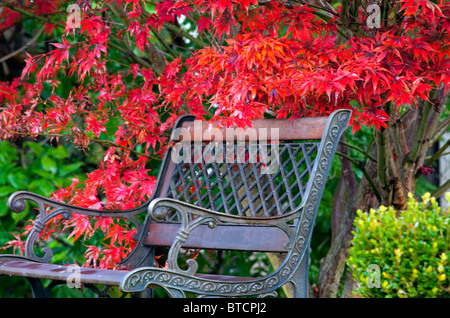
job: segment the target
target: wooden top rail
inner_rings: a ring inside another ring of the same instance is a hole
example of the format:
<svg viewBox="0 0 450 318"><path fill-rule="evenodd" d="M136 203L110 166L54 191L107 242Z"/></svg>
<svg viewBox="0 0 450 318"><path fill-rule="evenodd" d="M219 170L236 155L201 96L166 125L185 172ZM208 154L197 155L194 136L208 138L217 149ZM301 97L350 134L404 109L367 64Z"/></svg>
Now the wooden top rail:
<svg viewBox="0 0 450 318"><path fill-rule="evenodd" d="M190 136L188 141L204 141L221 140L225 141L238 140L269 140L298 140L321 139L328 117L315 117L311 118L297 118L292 120L278 119L265 119L253 121L253 128L247 127L245 130L232 127L228 128L224 127L220 128L216 126L210 127L210 122L197 120L193 122L184 122L180 129L175 129L172 135L172 141L179 141L184 140L184 136Z"/></svg>

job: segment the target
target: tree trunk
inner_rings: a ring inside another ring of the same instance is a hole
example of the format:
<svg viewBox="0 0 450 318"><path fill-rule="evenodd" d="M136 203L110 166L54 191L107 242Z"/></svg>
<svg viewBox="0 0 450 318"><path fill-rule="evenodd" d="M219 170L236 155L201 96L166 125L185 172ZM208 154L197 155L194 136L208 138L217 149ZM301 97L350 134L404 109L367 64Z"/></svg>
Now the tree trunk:
<svg viewBox="0 0 450 318"><path fill-rule="evenodd" d="M340 219L340 223L336 233L333 234L333 238L330 249L321 265L317 284L318 288L318 297L325 298L337 298L346 266L346 262L352 238L353 224L356 209L366 209L373 201L374 195L371 190L371 187L366 179L363 179L353 195L348 196L345 207L341 212ZM341 158L341 166L349 166L346 159ZM372 162L368 168L374 173L376 165ZM334 204L343 204L339 200L335 200ZM346 178L343 173L340 178ZM344 183L347 188L348 184Z"/></svg>

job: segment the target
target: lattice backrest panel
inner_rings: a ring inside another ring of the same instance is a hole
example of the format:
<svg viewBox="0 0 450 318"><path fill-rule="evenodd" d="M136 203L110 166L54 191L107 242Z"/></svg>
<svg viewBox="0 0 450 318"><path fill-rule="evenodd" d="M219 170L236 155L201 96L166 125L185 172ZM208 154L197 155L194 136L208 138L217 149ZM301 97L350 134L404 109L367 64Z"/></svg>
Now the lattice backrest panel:
<svg viewBox="0 0 450 318"><path fill-rule="evenodd" d="M164 196L193 204L197 206L224 213L245 216L277 216L293 211L301 204L314 163L317 153L319 142L301 143L294 142L271 144L253 144L223 143L219 145L208 142L196 143L192 142L189 146L180 147L177 151L181 162L175 164L169 186Z"/></svg>

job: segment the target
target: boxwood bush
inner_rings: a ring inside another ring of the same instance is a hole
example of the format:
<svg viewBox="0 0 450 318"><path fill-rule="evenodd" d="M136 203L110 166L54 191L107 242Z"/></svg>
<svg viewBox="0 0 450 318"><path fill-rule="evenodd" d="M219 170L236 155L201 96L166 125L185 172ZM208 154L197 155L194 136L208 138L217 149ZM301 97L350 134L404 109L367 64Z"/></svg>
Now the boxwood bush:
<svg viewBox="0 0 450 318"><path fill-rule="evenodd" d="M380 297L384 298L401 297L417 297L421 298L430 297L450 297L450 253L449 220L450 208L442 212L435 199L427 192L419 202L410 195L406 210L399 212L392 207L381 206L377 209L372 209L368 212L358 211L354 223L355 227L354 236L347 263L351 268L354 278L360 284L357 293L364 297ZM450 193L446 193L446 200L450 203Z"/></svg>

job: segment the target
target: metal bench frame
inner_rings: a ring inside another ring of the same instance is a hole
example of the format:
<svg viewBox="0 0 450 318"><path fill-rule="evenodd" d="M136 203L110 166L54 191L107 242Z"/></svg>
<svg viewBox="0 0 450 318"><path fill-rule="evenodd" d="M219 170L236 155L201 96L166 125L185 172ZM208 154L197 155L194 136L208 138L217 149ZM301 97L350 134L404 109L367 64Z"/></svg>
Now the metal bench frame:
<svg viewBox="0 0 450 318"><path fill-rule="evenodd" d="M292 283L295 297L308 297L308 252L316 215L337 145L343 132L347 129L351 114L351 110L336 110L328 117L301 118L291 121L270 119L254 122L255 127L271 127L280 128L279 139L292 141L313 139L320 140L314 147L317 152L314 160L306 156L305 162L310 179L303 185L297 171L287 173L285 164L280 162L283 180L296 177L295 185L300 189L296 195L297 199L301 196L301 204L295 204L288 184L285 188L287 193L282 201L273 189L273 178L261 179L257 172L261 165L208 167L209 171L216 168L215 175L219 175L215 182L208 179L211 173L193 163L184 166L192 174L179 170L182 165L173 163L171 155L174 147L168 147L152 197L143 205L133 209L121 211L92 210L72 206L24 191L14 193L9 200L9 207L13 212L20 213L26 208L26 200L34 201L39 210L39 215L27 239L24 256L10 255L0 255L0 274L26 277L30 283L35 297L50 297L53 285L65 283L71 274L62 266L50 263L53 253L47 246L42 249L44 256L38 256L35 251L35 242L49 220L59 215L68 221L74 213L100 217L122 217L136 225L138 241L134 250L121 264L126 270L111 270L87 268L81 268L81 282L101 296L106 292L98 290L95 284L118 285L123 292L142 293L149 287L161 287L172 297L185 297L185 291L208 297L268 296L287 283ZM197 263L193 260L187 260L187 268L181 269L177 260L181 249L185 247L273 252L283 252L286 256L281 265L267 276L258 278L223 276L197 273ZM154 250L160 246L169 246L168 261L169 269L154 267ZM194 117L189 115L179 118L174 128L186 128L191 132ZM292 147L288 145L285 152L291 161L291 166L296 167ZM252 185L248 185L246 174L248 170L257 174ZM235 182L230 172L240 168L241 178ZM189 193L185 188L188 179L194 187L194 194ZM55 282L44 288L40 279L51 279ZM222 180L217 169L229 175L228 181ZM147 213L144 223L139 222L137 214ZM295 144L304 152L309 150L302 144ZM240 184L243 193L237 194L236 183ZM219 201L222 211L213 210ZM261 193L267 190L272 193L265 197ZM233 190L225 193L224 184ZM203 141L212 141L207 137L203 134ZM171 140L181 142L175 135ZM203 173L203 180L195 176ZM271 201L271 208L267 203L269 196ZM212 190L211 185L221 190ZM260 196L254 196L255 189ZM178 193L174 189L182 189Z"/></svg>

